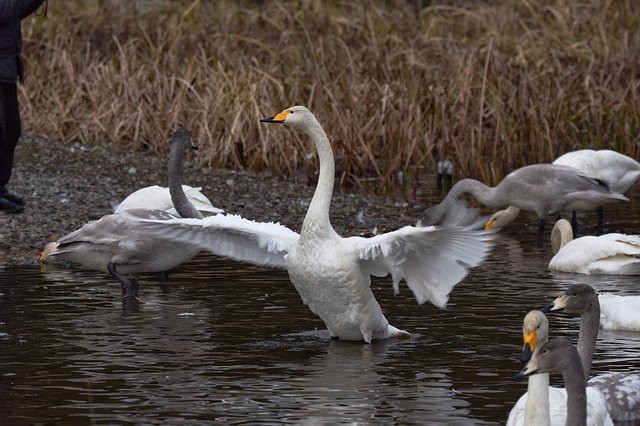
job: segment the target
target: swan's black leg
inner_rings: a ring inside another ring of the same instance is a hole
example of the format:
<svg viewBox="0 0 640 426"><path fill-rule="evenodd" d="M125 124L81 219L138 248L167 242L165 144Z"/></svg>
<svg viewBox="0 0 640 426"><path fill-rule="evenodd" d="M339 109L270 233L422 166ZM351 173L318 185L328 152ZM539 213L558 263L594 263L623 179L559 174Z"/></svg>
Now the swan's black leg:
<svg viewBox="0 0 640 426"><path fill-rule="evenodd" d="M574 233L578 231L579 229L579 225L576 211L574 211L572 212L571 225L574 232Z"/></svg>
<svg viewBox="0 0 640 426"><path fill-rule="evenodd" d="M114 263L110 262L107 266L107 269L111 275L115 277L122 285L122 297L125 298L130 297L134 297L134 298L138 296L139 282L134 278L128 279L118 272Z"/></svg>
<svg viewBox="0 0 640 426"><path fill-rule="evenodd" d="M544 218L540 218L542 219L539 219L537 236L538 240L538 245L540 248L543 244L544 233L545 223L546 222Z"/></svg>
<svg viewBox="0 0 640 426"><path fill-rule="evenodd" d="M603 208L604 207L600 206L597 208L598 218L598 224L597 233L598 235L602 235L603 231Z"/></svg>

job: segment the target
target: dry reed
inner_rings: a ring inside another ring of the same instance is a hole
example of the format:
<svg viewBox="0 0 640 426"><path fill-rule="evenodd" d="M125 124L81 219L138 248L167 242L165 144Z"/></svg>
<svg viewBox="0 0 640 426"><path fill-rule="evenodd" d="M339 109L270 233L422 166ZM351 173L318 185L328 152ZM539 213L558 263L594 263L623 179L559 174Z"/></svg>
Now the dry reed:
<svg viewBox="0 0 640 426"><path fill-rule="evenodd" d="M47 17L30 18L24 25L28 79L21 91L25 132L46 137L165 152L171 130L180 125L192 130L201 148L198 159L209 166L288 173L315 167L305 135L259 124L259 119L294 104L306 104L319 118L333 142L341 178L348 181L379 176L384 185L400 172L407 176L433 169L435 159L449 157L458 167L459 174L494 183L512 169L531 163L552 161L559 154L581 148L610 148L637 158L640 147L640 3L633 0L597 0L462 2L435 2L420 11L410 0L366 1L346 0L176 1L50 1Z"/></svg>

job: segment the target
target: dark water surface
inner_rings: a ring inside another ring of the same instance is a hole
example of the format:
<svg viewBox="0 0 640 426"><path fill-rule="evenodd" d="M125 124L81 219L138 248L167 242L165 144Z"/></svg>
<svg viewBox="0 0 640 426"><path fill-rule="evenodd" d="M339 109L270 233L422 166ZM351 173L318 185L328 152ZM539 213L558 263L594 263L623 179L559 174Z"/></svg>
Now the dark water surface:
<svg viewBox="0 0 640 426"><path fill-rule="evenodd" d="M141 282L140 304L122 306L119 285L106 275L73 269L18 266L0 270L0 424L7 424L315 424L504 424L512 405L526 389L526 382L514 383L509 379L523 366L516 360L521 343L521 321L528 310L546 305L572 283L587 282L600 291L640 295L639 277L596 277L549 272L547 265L552 253L547 242L540 248L535 241L535 218L525 213L500 236L490 260L472 271L453 291L446 311L427 304L419 307L406 286L394 297L389 279L376 279L373 288L391 324L413 333L413 340L364 343L331 341L320 320L303 305L284 271L263 270L203 254L172 272L166 282L150 275ZM640 333L600 331L593 372L640 370ZM639 202L619 204L606 209L607 230L640 234ZM578 319L557 313L549 317L553 336L577 337ZM634 189L634 200L640 199L639 189ZM592 223L596 216L587 216L584 220Z"/></svg>

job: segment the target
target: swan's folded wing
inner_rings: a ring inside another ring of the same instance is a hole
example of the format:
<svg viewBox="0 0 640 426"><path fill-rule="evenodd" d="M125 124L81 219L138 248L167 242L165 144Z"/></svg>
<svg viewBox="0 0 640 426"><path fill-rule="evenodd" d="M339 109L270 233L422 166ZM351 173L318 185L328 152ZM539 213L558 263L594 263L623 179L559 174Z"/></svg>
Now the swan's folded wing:
<svg viewBox="0 0 640 426"><path fill-rule="evenodd" d="M103 245L117 247L121 244L123 236L126 237L136 232L135 228L137 221L142 219L149 220L164 220L180 218L163 211L150 209L137 208L127 210L127 214L123 216L122 212L106 215L96 220L87 223L77 230L70 233L60 238L57 242L61 245L66 245L74 243L86 242L98 245Z"/></svg>
<svg viewBox="0 0 640 426"><path fill-rule="evenodd" d="M168 187L163 187L156 185L138 189L125 198L121 203L114 207L114 212L117 213L130 209L154 209L166 211L179 216L173 205ZM210 201L201 191L201 187L193 187L186 185L182 185L183 190L188 200L195 208L201 212L214 213L216 214L224 212L221 209L214 207Z"/></svg>
<svg viewBox="0 0 640 426"><path fill-rule="evenodd" d="M630 235L617 233L603 234L599 238L608 240L616 242L618 245L618 249L620 252L630 256L640 256L640 236L636 235Z"/></svg>
<svg viewBox="0 0 640 426"><path fill-rule="evenodd" d="M585 236L571 241L561 248L559 252L552 258L549 264L550 269L567 272L591 274L607 274L636 275L640 269L640 240L639 236L620 234L607 234L600 236Z"/></svg>
<svg viewBox="0 0 640 426"><path fill-rule="evenodd" d="M605 293L598 296L601 311L600 324L603 329L608 330L619 330L640 331L640 296L623 296L609 293Z"/></svg>
<svg viewBox="0 0 640 426"><path fill-rule="evenodd" d="M262 266L286 268L284 257L288 252L290 248L299 238L299 234L277 223L256 222L248 220L236 215L218 215L200 219L186 219L152 220L136 218L145 230L161 238L193 244L216 255L225 257Z"/></svg>
<svg viewBox="0 0 640 426"><path fill-rule="evenodd" d="M633 372L610 372L594 377L589 380L587 389L594 388L601 392L607 402L608 411L613 419L617 422L629 422L637 425L640 420L640 411L638 408L640 405L640 374Z"/></svg>
<svg viewBox="0 0 640 426"><path fill-rule="evenodd" d="M392 274L395 293L399 291L399 281L404 280L412 291L420 304L429 301L439 307L445 307L448 300L448 295L455 285L467 275L470 268L479 265L487 257L492 247L492 233L456 227L444 228L407 226L392 232L365 239L364 238L354 239L358 254L366 271L378 271L382 269Z"/></svg>
<svg viewBox="0 0 640 426"><path fill-rule="evenodd" d="M188 198L190 202L195 208L201 212L205 212L209 213L218 214L224 213L224 210L214 207L211 202L201 191L202 187L191 187L187 185L183 185L183 189Z"/></svg>

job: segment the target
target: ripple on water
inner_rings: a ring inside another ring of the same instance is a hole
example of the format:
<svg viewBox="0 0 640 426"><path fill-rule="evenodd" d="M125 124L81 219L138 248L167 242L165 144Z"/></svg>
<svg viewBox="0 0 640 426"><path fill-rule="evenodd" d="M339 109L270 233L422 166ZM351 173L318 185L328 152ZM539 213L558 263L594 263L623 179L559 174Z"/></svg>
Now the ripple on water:
<svg viewBox="0 0 640 426"><path fill-rule="evenodd" d="M521 320L528 310L545 306L571 284L586 281L598 290L638 295L637 277L589 277L551 272L546 268L551 255L548 243L538 248L532 219L527 216L499 236L491 257L453 290L447 310L427 304L419 306L405 285L395 297L388 279L375 279L371 286L391 324L412 333L413 339L366 344L331 340L323 325L302 303L284 272L251 267L202 255L172 272L167 281L151 275L143 278L140 303L125 305L121 302L119 285L104 274L61 268L12 267L0 270L0 411L9 422L75 424L97 423L114 424L247 424L326 424L339 422L362 424L503 424L512 405L526 389L526 383L511 383L511 377L522 367L517 358L521 342ZM594 373L640 369L640 333L601 331L594 361ZM550 316L552 334L576 340L578 320L561 314Z"/></svg>

